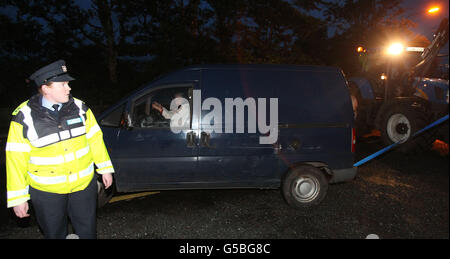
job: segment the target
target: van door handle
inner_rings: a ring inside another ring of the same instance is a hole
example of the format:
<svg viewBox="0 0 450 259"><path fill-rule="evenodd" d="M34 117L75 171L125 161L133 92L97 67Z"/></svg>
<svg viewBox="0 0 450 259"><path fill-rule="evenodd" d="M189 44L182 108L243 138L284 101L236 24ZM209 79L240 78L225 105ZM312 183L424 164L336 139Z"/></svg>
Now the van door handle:
<svg viewBox="0 0 450 259"><path fill-rule="evenodd" d="M202 147L206 147L210 148L210 134L205 132L201 132L201 145Z"/></svg>
<svg viewBox="0 0 450 259"><path fill-rule="evenodd" d="M195 144L196 134L193 130L192 132L188 132L186 136L187 147L195 147Z"/></svg>

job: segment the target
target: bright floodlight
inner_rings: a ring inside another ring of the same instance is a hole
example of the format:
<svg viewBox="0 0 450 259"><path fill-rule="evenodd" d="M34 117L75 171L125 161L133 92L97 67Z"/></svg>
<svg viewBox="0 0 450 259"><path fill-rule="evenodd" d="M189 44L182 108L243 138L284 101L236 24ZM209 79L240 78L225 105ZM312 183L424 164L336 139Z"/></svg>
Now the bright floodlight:
<svg viewBox="0 0 450 259"><path fill-rule="evenodd" d="M439 12L440 8L438 7L433 7L429 9L428 12L429 14L433 14Z"/></svg>
<svg viewBox="0 0 450 259"><path fill-rule="evenodd" d="M404 48L402 44L398 43L393 43L395 44L390 45L387 50L387 54L392 55L400 55L404 50Z"/></svg>

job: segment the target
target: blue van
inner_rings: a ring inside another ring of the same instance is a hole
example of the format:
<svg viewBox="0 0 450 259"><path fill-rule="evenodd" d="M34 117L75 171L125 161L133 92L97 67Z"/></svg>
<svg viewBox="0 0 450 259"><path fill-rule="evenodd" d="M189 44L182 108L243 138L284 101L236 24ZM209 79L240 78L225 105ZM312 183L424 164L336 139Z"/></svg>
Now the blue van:
<svg viewBox="0 0 450 259"><path fill-rule="evenodd" d="M116 189L120 192L131 192L155 190L247 188L280 188L283 196L289 205L301 208L320 203L326 195L328 184L351 180L355 177L354 158L355 139L353 110L346 79L340 69L328 67L283 65L203 65L185 68L159 78L121 100L98 117L111 158L116 171L115 177ZM185 108L183 115L175 121L172 116ZM110 196L103 193L105 203ZM177 99L184 100L182 104L173 101ZM182 116L184 123L179 123Z"/></svg>

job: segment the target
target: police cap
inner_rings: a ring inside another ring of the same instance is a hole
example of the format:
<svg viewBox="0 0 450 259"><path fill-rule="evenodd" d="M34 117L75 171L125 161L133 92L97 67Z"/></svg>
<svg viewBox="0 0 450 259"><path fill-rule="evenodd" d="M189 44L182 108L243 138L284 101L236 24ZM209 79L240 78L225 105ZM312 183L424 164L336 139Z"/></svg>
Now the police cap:
<svg viewBox="0 0 450 259"><path fill-rule="evenodd" d="M30 76L30 80L33 80L37 86L42 86L40 85L46 84L50 82L66 82L70 81L75 80L74 78L70 76L67 72L67 68L64 60L59 60L57 61L52 63L41 68L35 72Z"/></svg>

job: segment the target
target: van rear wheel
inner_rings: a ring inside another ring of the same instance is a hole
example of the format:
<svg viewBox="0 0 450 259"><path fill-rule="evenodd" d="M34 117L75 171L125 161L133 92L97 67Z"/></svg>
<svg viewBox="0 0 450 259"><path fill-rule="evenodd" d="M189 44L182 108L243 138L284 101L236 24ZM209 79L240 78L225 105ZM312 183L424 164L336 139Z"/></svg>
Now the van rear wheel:
<svg viewBox="0 0 450 259"><path fill-rule="evenodd" d="M314 166L303 165L292 169L287 173L282 182L282 194L287 203L291 206L297 208L305 208L319 204L325 198L328 188L328 182L323 172Z"/></svg>

